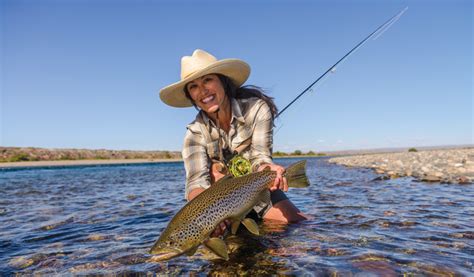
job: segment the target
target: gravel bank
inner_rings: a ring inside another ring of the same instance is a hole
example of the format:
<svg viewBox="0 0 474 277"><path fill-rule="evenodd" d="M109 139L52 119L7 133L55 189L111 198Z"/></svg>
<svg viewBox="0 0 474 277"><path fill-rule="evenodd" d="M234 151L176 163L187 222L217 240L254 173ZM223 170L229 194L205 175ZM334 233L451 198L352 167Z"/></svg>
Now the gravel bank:
<svg viewBox="0 0 474 277"><path fill-rule="evenodd" d="M465 184L471 184L474 180L474 148L434 150L414 152L392 153L361 155L331 158L329 162L352 167L359 167L372 168L378 173L383 175L378 178L395 178L405 176L412 176L420 181Z"/></svg>

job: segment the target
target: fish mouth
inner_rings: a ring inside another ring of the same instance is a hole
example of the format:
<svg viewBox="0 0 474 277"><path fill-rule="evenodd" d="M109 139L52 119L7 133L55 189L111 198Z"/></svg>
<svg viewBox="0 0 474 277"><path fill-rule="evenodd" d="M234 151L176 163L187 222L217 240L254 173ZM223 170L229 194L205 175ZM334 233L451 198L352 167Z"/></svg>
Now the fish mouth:
<svg viewBox="0 0 474 277"><path fill-rule="evenodd" d="M154 255L150 258L150 261L156 261L154 262L161 261L162 261L170 259L180 255L184 252L180 250L173 248L153 248L150 250L150 254Z"/></svg>

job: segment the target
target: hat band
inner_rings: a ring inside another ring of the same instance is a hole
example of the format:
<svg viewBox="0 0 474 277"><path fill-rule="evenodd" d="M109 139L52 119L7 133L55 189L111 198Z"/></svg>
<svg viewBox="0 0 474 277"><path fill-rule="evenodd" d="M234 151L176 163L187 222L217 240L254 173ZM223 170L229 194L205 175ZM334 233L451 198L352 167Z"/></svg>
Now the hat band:
<svg viewBox="0 0 474 277"><path fill-rule="evenodd" d="M198 71L193 71L195 72L191 72L189 73L180 80L182 81L190 76L196 72Z"/></svg>

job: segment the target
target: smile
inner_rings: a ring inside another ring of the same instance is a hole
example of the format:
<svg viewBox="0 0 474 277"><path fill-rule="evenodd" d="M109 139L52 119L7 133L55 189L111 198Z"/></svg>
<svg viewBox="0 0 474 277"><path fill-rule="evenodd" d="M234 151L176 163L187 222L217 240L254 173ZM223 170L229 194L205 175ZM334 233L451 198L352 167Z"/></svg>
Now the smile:
<svg viewBox="0 0 474 277"><path fill-rule="evenodd" d="M201 103L202 101L205 105L206 104L210 102L215 99L215 96L213 95L211 95L201 100Z"/></svg>

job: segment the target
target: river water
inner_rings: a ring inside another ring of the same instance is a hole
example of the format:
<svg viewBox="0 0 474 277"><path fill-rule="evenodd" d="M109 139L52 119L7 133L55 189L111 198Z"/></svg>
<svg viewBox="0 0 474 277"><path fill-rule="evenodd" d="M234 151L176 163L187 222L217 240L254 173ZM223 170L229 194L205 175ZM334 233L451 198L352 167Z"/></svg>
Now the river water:
<svg viewBox="0 0 474 277"><path fill-rule="evenodd" d="M0 171L0 275L24 274L63 275L150 275L154 273L173 275L193 274L303 275L377 276L404 275L474 275L474 185L433 184L417 182L410 178L386 180L374 180L377 176L371 170L348 168L328 163L326 158L310 158L306 169L312 186L302 189L290 189L288 196L305 213L314 219L302 223L287 226L273 222L261 222L262 236L254 236L245 231L226 239L231 252L229 261L217 260L202 246L193 257L182 256L166 262L152 262L147 252L171 218L185 203L183 196L184 169L182 163L178 163L26 169ZM288 165L297 159L277 159L278 164Z"/></svg>

